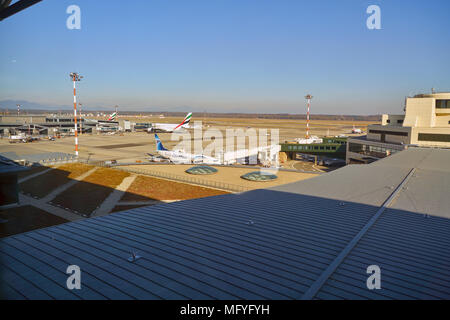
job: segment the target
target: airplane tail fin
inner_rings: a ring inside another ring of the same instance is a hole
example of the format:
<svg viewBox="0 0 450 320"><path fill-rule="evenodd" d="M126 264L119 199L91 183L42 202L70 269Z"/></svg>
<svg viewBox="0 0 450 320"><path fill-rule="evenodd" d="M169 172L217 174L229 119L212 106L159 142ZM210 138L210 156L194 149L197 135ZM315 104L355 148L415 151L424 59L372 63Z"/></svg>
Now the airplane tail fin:
<svg viewBox="0 0 450 320"><path fill-rule="evenodd" d="M186 116L180 124L174 128L174 131L180 128L181 127L189 124L191 119L192 113L193 112L191 112L186 115Z"/></svg>
<svg viewBox="0 0 450 320"><path fill-rule="evenodd" d="M117 112L113 112L115 113L112 113L108 119L108 121L114 121L117 116Z"/></svg>
<svg viewBox="0 0 450 320"><path fill-rule="evenodd" d="M155 134L155 137L157 149L159 151L164 151L168 149L164 148L164 146L163 146L161 141L157 134Z"/></svg>

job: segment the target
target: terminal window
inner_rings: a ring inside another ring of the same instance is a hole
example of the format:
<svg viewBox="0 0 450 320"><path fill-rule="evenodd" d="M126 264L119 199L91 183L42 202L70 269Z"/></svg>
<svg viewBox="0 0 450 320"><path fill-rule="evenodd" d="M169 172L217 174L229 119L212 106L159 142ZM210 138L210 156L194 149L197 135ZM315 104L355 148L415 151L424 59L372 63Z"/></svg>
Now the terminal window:
<svg viewBox="0 0 450 320"><path fill-rule="evenodd" d="M399 136L408 136L408 132L398 132L392 131L374 130L369 130L369 133L376 134L396 135Z"/></svg>
<svg viewBox="0 0 450 320"><path fill-rule="evenodd" d="M450 100L438 99L440 100L436 100L436 108L449 109L450 109Z"/></svg>
<svg viewBox="0 0 450 320"><path fill-rule="evenodd" d="M380 158L384 157L389 154L393 154L397 152L398 152L398 150L391 148L382 147L382 146L367 145L351 143L349 145L349 151L352 152L376 157Z"/></svg>
<svg viewBox="0 0 450 320"><path fill-rule="evenodd" d="M450 142L450 134L435 134L419 133L418 136L418 140L421 141L426 141L445 142Z"/></svg>

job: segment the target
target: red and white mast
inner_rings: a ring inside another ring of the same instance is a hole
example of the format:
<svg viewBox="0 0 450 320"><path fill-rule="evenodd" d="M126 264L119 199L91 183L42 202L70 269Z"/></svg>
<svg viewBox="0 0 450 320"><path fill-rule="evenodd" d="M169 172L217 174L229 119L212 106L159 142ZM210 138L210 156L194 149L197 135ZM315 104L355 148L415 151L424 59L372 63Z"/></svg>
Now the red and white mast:
<svg viewBox="0 0 450 320"><path fill-rule="evenodd" d="M76 92L76 81L80 81L83 77L76 73L73 72L69 74L73 82L74 105L74 119L75 139L75 154L78 158L78 137L77 118L77 111Z"/></svg>
<svg viewBox="0 0 450 320"><path fill-rule="evenodd" d="M308 94L305 97L305 98L307 101L307 113L306 130L306 139L309 139L310 135L309 134L309 130L310 112L311 100L313 97L312 95Z"/></svg>
<svg viewBox="0 0 450 320"><path fill-rule="evenodd" d="M78 103L79 108L80 120L80 135L82 135L82 104L80 103Z"/></svg>

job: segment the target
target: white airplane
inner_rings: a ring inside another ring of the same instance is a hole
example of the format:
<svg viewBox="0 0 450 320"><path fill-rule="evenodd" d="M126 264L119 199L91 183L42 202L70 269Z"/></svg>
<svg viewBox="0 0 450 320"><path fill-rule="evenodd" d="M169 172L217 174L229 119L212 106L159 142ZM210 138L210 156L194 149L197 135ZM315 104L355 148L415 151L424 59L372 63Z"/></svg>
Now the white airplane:
<svg viewBox="0 0 450 320"><path fill-rule="evenodd" d="M191 128L189 124L191 119L192 114L191 112L186 115L186 116L180 124L160 123L153 123L151 128L148 128L148 132L164 132L169 133L183 129L186 129Z"/></svg>
<svg viewBox="0 0 450 320"><path fill-rule="evenodd" d="M181 150L169 150L164 147L160 139L155 132L156 148L158 153L164 158L168 159L172 162L178 164L188 164L192 163L197 164L217 164L215 165L222 164L220 160L213 157L202 155L198 155L185 152Z"/></svg>
<svg viewBox="0 0 450 320"><path fill-rule="evenodd" d="M355 134L359 134L363 133L362 130L363 129L357 128L355 128L354 124L353 126L352 133Z"/></svg>
<svg viewBox="0 0 450 320"><path fill-rule="evenodd" d="M278 154L280 150L280 145L272 145L248 149L242 149L225 153L219 155L219 158L208 156L201 154L195 154L187 153L182 150L167 150L162 144L157 134L155 134L156 146L157 151L160 156L169 160L174 163L181 164L202 164L219 165L223 164L227 165L239 163L244 164L256 164L258 160L262 163L278 163ZM256 163L249 163L254 161Z"/></svg>
<svg viewBox="0 0 450 320"><path fill-rule="evenodd" d="M110 115L106 121L115 121L118 113L117 112L116 110L115 112L114 112Z"/></svg>
<svg viewBox="0 0 450 320"><path fill-rule="evenodd" d="M107 123L115 123L117 122L117 118L118 112L116 111L109 115L109 116L107 120L103 120L91 119L85 118L84 121L86 124L90 124Z"/></svg>

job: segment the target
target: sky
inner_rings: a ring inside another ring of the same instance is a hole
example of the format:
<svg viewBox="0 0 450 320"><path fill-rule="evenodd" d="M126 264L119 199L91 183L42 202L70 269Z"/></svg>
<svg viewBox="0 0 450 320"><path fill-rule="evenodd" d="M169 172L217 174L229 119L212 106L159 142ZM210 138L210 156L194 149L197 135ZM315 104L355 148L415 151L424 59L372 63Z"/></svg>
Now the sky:
<svg viewBox="0 0 450 320"><path fill-rule="evenodd" d="M304 1L298 0L145 0L124 1L112 0L44 0L39 3L0 22L0 100L25 100L46 105L71 105L73 99L70 72L79 72L85 78L76 85L79 100L85 108L119 106L119 110L137 110L272 113L304 114L306 106L304 96L308 93L313 95L311 110L312 114L401 114L405 96L432 91L450 91L450 0L391 0L387 1L331 0ZM81 12L81 29L67 29L66 22L70 15L65 11L69 5L79 5ZM366 22L370 15L365 11L369 5L379 5L381 29L368 30Z"/></svg>

